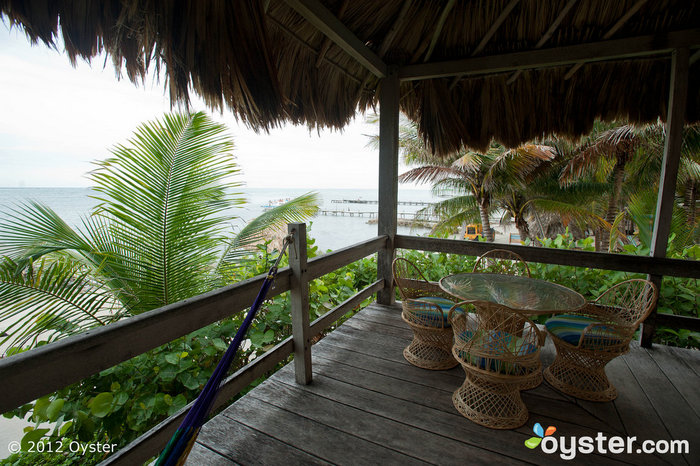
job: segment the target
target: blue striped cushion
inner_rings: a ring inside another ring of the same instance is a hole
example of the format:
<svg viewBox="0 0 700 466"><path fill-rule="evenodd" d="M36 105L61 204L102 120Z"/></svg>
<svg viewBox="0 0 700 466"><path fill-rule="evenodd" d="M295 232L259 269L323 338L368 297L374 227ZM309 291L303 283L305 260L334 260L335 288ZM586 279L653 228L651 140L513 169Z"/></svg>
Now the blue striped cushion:
<svg viewBox="0 0 700 466"><path fill-rule="evenodd" d="M522 338L514 336L506 332L491 330L487 336L475 344L480 344L486 347L493 355L493 357L485 357L470 355L462 350L459 355L464 359L469 358L472 364L480 368L496 372L507 373L512 373L513 369L517 369L517 364L505 363L498 359L498 355L513 353L517 347L517 355L523 356L537 351L537 346L529 343L523 344ZM465 343L472 339L473 333L467 330L460 333L457 337Z"/></svg>
<svg viewBox="0 0 700 466"><path fill-rule="evenodd" d="M422 309L416 312L416 314L419 318L424 318L426 323L434 323L436 324L442 322L443 327L449 327L450 325L448 319L449 311L455 303L449 299L441 297L428 296L426 297L422 297L412 300L413 306L414 307ZM454 312L464 312L463 308L456 308ZM440 307L440 312L434 307L436 306Z"/></svg>
<svg viewBox="0 0 700 466"><path fill-rule="evenodd" d="M549 318L545 323L545 327L551 334L568 343L574 345L578 345L584 330L590 325L600 322L591 317L580 315L565 314ZM597 340L601 343L616 344L620 342L620 338L613 329L604 327L602 333L597 328L596 335L586 335L586 340Z"/></svg>

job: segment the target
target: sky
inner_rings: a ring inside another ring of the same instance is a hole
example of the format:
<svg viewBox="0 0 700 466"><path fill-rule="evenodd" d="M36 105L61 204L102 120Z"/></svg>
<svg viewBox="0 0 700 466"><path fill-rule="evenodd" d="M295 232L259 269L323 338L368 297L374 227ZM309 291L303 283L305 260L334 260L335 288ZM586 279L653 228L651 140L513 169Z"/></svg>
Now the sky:
<svg viewBox="0 0 700 466"><path fill-rule="evenodd" d="M148 78L145 85L134 86L126 77L118 80L111 62L98 57L90 64L80 61L74 69L70 64L67 55L40 44L31 47L23 32L0 21L0 153L0 187L90 187L90 182L84 175L93 168L92 161L106 159L110 148L119 143L125 143L139 123L155 119L170 111L170 103L163 84ZM367 147L368 135L378 133L377 128L364 122L364 116L360 115L342 131L309 132L307 127L290 125L265 133L258 134L238 123L231 112L213 113L200 101L193 98L192 110L202 110L229 127L234 141L234 153L243 173L242 180L249 188L296 188L313 189L346 188L376 189L378 176L378 151ZM62 52L62 43L57 47Z"/></svg>

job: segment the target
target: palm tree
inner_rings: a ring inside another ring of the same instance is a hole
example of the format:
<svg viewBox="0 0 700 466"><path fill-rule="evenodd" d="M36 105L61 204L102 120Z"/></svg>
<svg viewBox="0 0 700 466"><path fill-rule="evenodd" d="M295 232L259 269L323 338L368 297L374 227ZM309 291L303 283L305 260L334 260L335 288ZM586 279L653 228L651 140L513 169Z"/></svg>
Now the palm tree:
<svg viewBox="0 0 700 466"><path fill-rule="evenodd" d="M605 214L605 221L611 225L620 223L620 212L631 212L626 208L632 196L638 201L649 188L657 186L662 167L665 126L659 121L655 123L641 126L617 122L596 124L593 133L582 141L562 173L561 180L565 186L582 179L590 178L608 182L610 186ZM677 192L678 196L683 200L688 225L692 228L695 223L695 206L698 181L700 177L700 125L691 125L684 128ZM607 250L611 248L609 232L600 228L596 236L601 235L600 249Z"/></svg>
<svg viewBox="0 0 700 466"><path fill-rule="evenodd" d="M495 235L490 222L494 201L503 200L502 206L512 207L519 230L526 237L530 235L520 209L516 209L515 204L504 200L510 197L515 203L520 196L516 191L516 187L523 184L529 175L535 172L538 167L551 161L555 155L549 147L532 144L526 144L513 149L508 149L493 141L488 151L483 153L466 150L460 152L457 159L451 163L434 159L432 164L426 164L410 170L399 177L400 182L432 182L434 192L439 195L454 195L449 199L423 209L423 213L440 216L441 220L435 228L435 232L449 232L460 226L478 219L482 225L485 238L489 241L494 241ZM425 154L413 159L420 161L426 160Z"/></svg>
<svg viewBox="0 0 700 466"><path fill-rule="evenodd" d="M648 125L640 126L613 121L609 123L597 122L592 133L588 136L584 137L581 144L575 149L573 155L562 172L560 180L564 187L589 176L599 181L607 181L612 186L608 195L604 219L609 224L613 224L618 214L625 204L626 197L623 193L624 184L627 178L626 169L629 163L642 151L659 154L663 144L659 140L659 125ZM610 250L610 234L608 229L598 228L596 234L598 246L596 250Z"/></svg>
<svg viewBox="0 0 700 466"><path fill-rule="evenodd" d="M193 296L223 285L223 270L239 265L249 249L272 231L282 229L286 223L305 220L316 212L318 200L316 194L306 194L268 212L249 223L234 235L229 224L235 217L232 210L246 201L237 190L242 186L234 178L240 171L231 153L233 145L224 125L216 123L202 113L166 115L162 120L145 123L138 127L130 141L111 150L113 157L96 163L97 167L89 176L94 183L99 203L78 229L72 228L47 206L32 202L15 207L4 215L8 218L0 227L0 254L6 256L0 266L0 322L9 323L3 343L37 345L41 339L49 341L98 325L103 325Z"/></svg>

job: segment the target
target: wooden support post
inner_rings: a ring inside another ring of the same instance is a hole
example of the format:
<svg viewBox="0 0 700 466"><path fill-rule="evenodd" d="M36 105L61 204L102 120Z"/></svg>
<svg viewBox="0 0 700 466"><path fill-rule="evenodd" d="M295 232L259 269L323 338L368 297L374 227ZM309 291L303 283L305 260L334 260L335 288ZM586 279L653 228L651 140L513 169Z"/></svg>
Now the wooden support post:
<svg viewBox="0 0 700 466"><path fill-rule="evenodd" d="M655 258L665 258L667 248L674 202L676 184L681 152L682 134L685 118L688 87L689 53L688 47L675 50L672 55L672 64L668 111L665 130L666 134L662 169L650 255ZM655 331L655 324L656 308L642 326L641 345L650 348ZM662 277L657 275L649 275L649 280L653 281L660 288Z"/></svg>
<svg viewBox="0 0 700 466"><path fill-rule="evenodd" d="M398 174L398 140L399 118L399 88L398 71L396 67L390 67L386 78L382 80L379 99L380 105L379 179L378 190L378 236L388 235L389 239L385 248L378 251L378 279L383 279L385 288L378 293L377 302L381 304L391 304L395 301L393 277L391 267L394 256L394 240L397 230Z"/></svg>
<svg viewBox="0 0 700 466"><path fill-rule="evenodd" d="M288 224L288 231L293 237L293 241L288 250L290 267L292 272L290 279L290 291L291 313L293 333L295 378L297 383L306 385L312 381L311 353L311 337L309 313L309 283L307 270L306 227L305 223Z"/></svg>

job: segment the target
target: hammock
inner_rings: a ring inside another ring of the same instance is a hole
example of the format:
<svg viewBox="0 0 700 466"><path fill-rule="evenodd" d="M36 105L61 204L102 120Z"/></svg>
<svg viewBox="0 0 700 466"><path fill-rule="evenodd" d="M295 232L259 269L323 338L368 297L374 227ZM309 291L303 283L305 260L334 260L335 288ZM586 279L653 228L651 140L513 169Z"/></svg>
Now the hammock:
<svg viewBox="0 0 700 466"><path fill-rule="evenodd" d="M277 274L280 261L284 254L286 249L291 242L291 236L287 236L284 240L282 249L274 264L270 269L254 302L229 347L220 361L212 375L182 422L160 455L155 466L170 466L183 465L197 437L199 431L206 420L216 397L220 385L232 362L253 320Z"/></svg>

